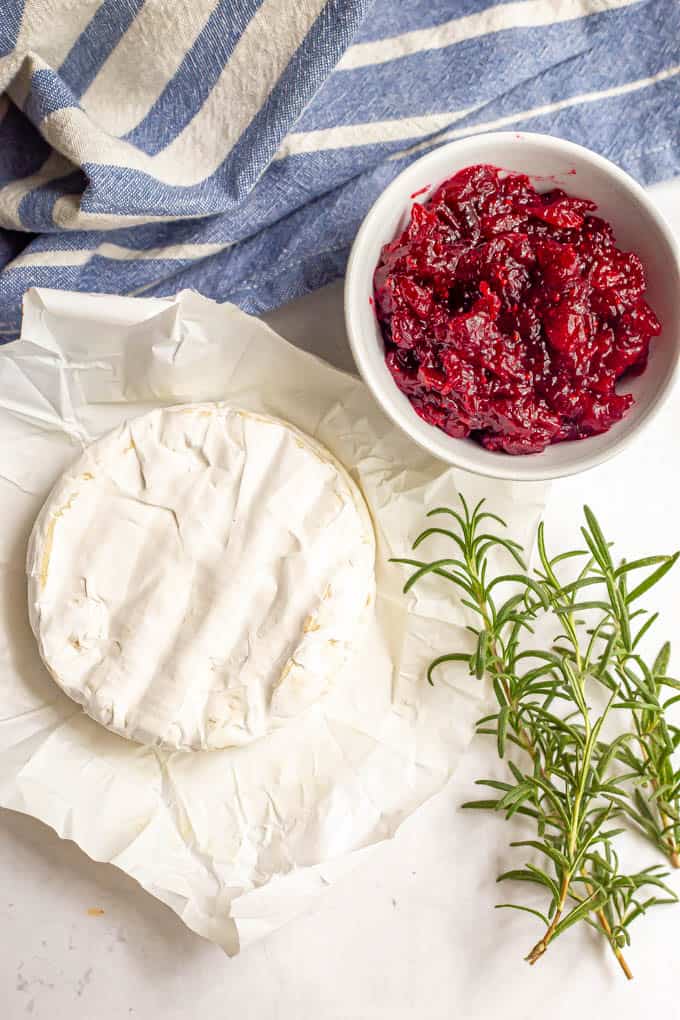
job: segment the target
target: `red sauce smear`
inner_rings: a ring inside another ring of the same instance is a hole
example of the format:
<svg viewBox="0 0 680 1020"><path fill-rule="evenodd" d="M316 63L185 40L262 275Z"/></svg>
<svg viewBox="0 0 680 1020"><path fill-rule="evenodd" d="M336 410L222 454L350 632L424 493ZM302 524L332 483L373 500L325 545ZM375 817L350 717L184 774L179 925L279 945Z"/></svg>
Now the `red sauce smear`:
<svg viewBox="0 0 680 1020"><path fill-rule="evenodd" d="M443 183L425 204L414 204L407 228L383 249L374 277L376 307L385 343L385 360L396 383L424 420L456 438L470 437L489 449L514 454L538 453L552 443L585 438L608 430L633 404L633 395L616 393L616 380L645 370L651 338L660 333L661 325L645 299L645 271L637 254L618 250L611 225L593 214L596 204L556 188L539 195L525 174L506 173L488 164L465 168Z"/></svg>
<svg viewBox="0 0 680 1020"><path fill-rule="evenodd" d="M425 193L430 189L430 185L426 185L418 190L411 194L410 199L414 199Z"/></svg>

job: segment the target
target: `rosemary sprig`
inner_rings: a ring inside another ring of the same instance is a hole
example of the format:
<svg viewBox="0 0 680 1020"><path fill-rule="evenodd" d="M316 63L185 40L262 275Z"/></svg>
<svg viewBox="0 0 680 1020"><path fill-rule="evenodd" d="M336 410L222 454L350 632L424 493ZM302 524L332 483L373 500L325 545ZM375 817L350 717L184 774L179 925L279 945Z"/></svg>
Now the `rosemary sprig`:
<svg viewBox="0 0 680 1020"><path fill-rule="evenodd" d="M606 587L609 597L605 625L613 645L615 681L610 672L604 676L608 684L619 682L627 706L630 710L636 739L620 746L618 758L637 777L633 795L621 805L629 818L637 823L642 831L669 859L674 868L680 867L680 770L673 767L673 755L680 741L680 730L668 721L665 710L680 699L680 695L666 696L666 689L680 691L680 682L667 676L671 645L666 641L650 668L637 651L641 641L656 621L658 614L646 615L643 611L630 609L634 603L669 572L678 560L678 552L672 556L652 556L615 566L607 542L591 510L587 506L584 510L588 527L582 531L592 553L591 575ZM654 569L630 591L627 582L632 573L647 568ZM635 634L636 619L645 614L646 618Z"/></svg>
<svg viewBox="0 0 680 1020"><path fill-rule="evenodd" d="M598 586L606 593L606 601L593 603L591 586L589 608L596 608L602 613L597 626L590 634L606 641L607 656L599 660L597 674L609 689L619 688L623 698L616 707L630 709L632 726L636 739L622 742L617 751L617 758L626 766L635 782L634 788L620 806L647 838L666 854L674 867L680 867L680 770L674 769L672 757L680 741L680 731L667 720L666 710L678 700L678 696L665 697L664 688L680 689L680 683L666 675L670 657L670 645L665 643L650 668L638 652L640 642L656 621L658 614L647 615L644 610L634 608L633 604L665 576L677 561L678 556L650 556L616 566L612 560L610 548L592 511L585 506L586 527L581 530L591 556L583 573L583 585ZM635 572L650 568L649 573L629 591L628 578ZM647 618L638 625L640 616Z"/></svg>
<svg viewBox="0 0 680 1020"><path fill-rule="evenodd" d="M680 770L674 767L672 757L680 742L680 730L666 719L666 710L680 698L678 694L665 698L664 688L680 689L678 682L665 675L671 647L666 643L662 647L650 670L643 666L645 674L642 679L646 690L639 681L629 684L626 694L633 706L632 713L640 754L636 754L633 744L621 749L620 760L632 771L636 773L640 785L634 791L633 797L622 806L626 814L661 851L666 854L674 868L680 868ZM625 671L626 681L630 671L629 666Z"/></svg>
<svg viewBox="0 0 680 1020"><path fill-rule="evenodd" d="M657 865L632 874L622 874L613 842L623 829L609 827L615 818L628 818L672 858L678 847L680 775L670 760L680 735L665 719L661 690L677 683L666 676L668 653L664 650L650 670L636 649L654 619L649 617L633 637L632 621L642 614L630 606L673 567L676 557L652 557L615 567L598 523L586 507L585 548L548 556L542 525L538 535L539 572L530 578L518 544L492 529L505 523L478 504L472 511L461 496L461 511L439 506L427 515L447 518L448 527L430 526L415 540L414 551L436 534L454 543L455 556L429 561L399 559L414 569L404 588L405 592L429 573L453 583L478 622L468 628L475 636L474 652L453 652L435 659L427 674L431 683L435 670L449 661L467 661L472 675L490 677L497 701L497 710L479 722L478 732L494 735L501 759L510 743L524 759L523 767L508 758L509 781L479 780L497 796L465 805L502 811L508 819L518 812L534 821L537 837L512 845L532 848L546 860L543 867L531 862L498 877L542 887L550 899L545 913L522 904L498 904L537 915L545 928L526 958L534 964L558 936L581 920L597 928L607 940L627 978L632 975L622 954L632 922L649 908L675 899ZM526 648L526 639L542 616L558 619L560 634L549 647ZM520 569L490 577L490 551L504 549ZM627 727L610 741L603 736L604 725L614 712L619 720L625 714ZM583 565L575 580L563 581L559 575L565 562L579 559ZM604 686L607 700L600 710L592 708L593 695ZM627 586L630 574L652 567L631 591ZM596 620L587 627L583 614Z"/></svg>

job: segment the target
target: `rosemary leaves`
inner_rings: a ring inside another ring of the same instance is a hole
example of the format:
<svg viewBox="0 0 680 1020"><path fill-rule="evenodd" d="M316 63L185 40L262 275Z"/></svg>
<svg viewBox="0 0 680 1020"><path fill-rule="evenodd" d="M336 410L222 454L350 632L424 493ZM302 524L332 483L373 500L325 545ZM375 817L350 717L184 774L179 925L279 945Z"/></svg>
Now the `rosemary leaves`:
<svg viewBox="0 0 680 1020"><path fill-rule="evenodd" d="M507 763L507 779L479 779L478 783L493 793L464 807L497 811L508 819L519 813L531 821L535 836L510 845L530 851L532 859L498 877L499 882L527 883L545 892L545 910L514 902L497 905L528 912L540 920L541 932L525 958L534 965L558 937L576 923L588 923L605 938L627 978L632 976L622 951L630 944L631 923L652 908L678 899L664 881L667 874L658 862L635 872L622 871L616 842L627 826L636 828L675 867L680 866L680 770L672 759L680 741L680 731L668 718L668 708L680 699L680 683L667 675L670 649L666 642L650 665L640 653L641 642L658 617L640 608L639 601L673 566L679 556L651 556L617 565L596 518L586 506L582 534L585 547L550 555L542 524L538 536L538 569L529 574L519 545L498 531L506 524L481 503L471 510L461 496L460 510L440 506L427 515L438 520L414 541L415 551L437 534L451 543L452 556L429 561L412 558L395 561L414 568L403 590L407 591L427 574L435 574L455 586L474 619L472 651L454 651L433 660L427 678L434 683L437 670L453 661L467 662L472 676L490 678L497 704L493 712L478 722L478 732L494 737L498 756ZM501 549L514 564L509 572L492 575L490 553ZM557 624L558 634L542 644L530 640L549 621Z"/></svg>

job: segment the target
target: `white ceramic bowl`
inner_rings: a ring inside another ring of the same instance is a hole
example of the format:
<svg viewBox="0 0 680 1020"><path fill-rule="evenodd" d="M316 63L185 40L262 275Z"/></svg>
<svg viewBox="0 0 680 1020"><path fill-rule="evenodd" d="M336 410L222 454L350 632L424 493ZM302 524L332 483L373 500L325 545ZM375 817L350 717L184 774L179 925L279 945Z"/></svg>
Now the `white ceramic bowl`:
<svg viewBox="0 0 680 1020"><path fill-rule="evenodd" d="M477 474L520 480L539 480L569 475L595 466L617 453L648 423L670 391L680 352L680 256L676 239L649 196L631 177L607 160L581 146L544 134L503 132L470 137L443 146L414 162L387 187L368 213L356 237L348 265L345 290L345 310L348 335L358 369L384 411L415 441L439 458ZM663 334L653 340L648 367L642 375L621 382L619 392L632 392L636 401L621 422L604 435L552 445L539 454L513 456L487 450L470 439L454 439L422 420L395 384L384 362L383 341L372 301L373 275L383 245L392 240L407 223L414 193L423 191L415 200L424 202L441 182L466 166L487 162L508 170L530 174L537 190L544 191L557 186L574 195L595 200L599 214L614 226L618 247L638 252L646 268L648 285L646 297L663 324Z"/></svg>

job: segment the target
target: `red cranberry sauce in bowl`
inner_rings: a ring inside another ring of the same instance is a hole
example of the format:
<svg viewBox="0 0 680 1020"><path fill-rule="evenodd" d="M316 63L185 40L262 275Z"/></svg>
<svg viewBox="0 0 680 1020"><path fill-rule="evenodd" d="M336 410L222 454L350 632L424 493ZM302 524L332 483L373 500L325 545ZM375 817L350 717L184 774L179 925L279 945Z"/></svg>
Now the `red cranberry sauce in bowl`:
<svg viewBox="0 0 680 1020"><path fill-rule="evenodd" d="M611 226L594 214L595 204L555 188L539 195L526 175L507 172L486 164L465 168L440 185L425 204L413 204L409 224L397 238L383 248L374 277L375 305L385 344L385 358L393 379L422 419L456 438L472 437L488 449L514 454L538 453L552 443L583 438L607 431L631 407L633 396L616 392L616 383L624 374L639 374L646 366L650 342L662 327L644 297L646 283L643 265L636 253L618 250Z"/></svg>

